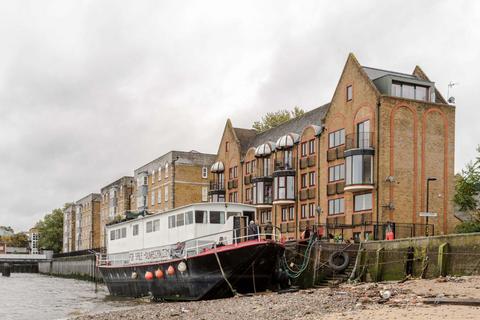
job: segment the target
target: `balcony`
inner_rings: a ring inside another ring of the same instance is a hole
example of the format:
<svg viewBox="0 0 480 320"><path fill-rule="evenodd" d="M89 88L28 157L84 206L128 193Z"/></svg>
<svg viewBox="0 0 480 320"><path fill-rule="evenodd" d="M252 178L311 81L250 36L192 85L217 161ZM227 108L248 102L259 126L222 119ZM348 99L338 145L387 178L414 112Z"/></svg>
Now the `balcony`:
<svg viewBox="0 0 480 320"><path fill-rule="evenodd" d="M364 132L362 133L358 133L347 135L346 140L345 161L345 184L344 191L349 192L365 191L373 189L374 185L373 177L374 165L373 133L371 132Z"/></svg>
<svg viewBox="0 0 480 320"><path fill-rule="evenodd" d="M374 133L372 132L359 132L355 133L346 135L345 144L345 151L347 151L353 149L374 149L373 143L374 141Z"/></svg>
<svg viewBox="0 0 480 320"><path fill-rule="evenodd" d="M260 208L268 208L272 206L273 200L272 194L273 186L273 177L263 176L265 177L256 177L252 179L253 187L253 204Z"/></svg>
<svg viewBox="0 0 480 320"><path fill-rule="evenodd" d="M212 200L212 202L221 202L222 197L224 202L225 194L225 186L223 182L211 181L210 180L209 190L208 194Z"/></svg>

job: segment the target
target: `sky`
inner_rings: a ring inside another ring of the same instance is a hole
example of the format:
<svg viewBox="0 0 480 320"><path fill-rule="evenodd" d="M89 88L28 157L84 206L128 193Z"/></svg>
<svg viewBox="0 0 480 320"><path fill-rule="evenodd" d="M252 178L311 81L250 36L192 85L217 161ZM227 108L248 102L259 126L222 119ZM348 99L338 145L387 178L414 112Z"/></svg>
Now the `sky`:
<svg viewBox="0 0 480 320"><path fill-rule="evenodd" d="M53 209L92 193L113 181L172 149L215 153L227 118L231 118L235 127L248 127L268 112L300 106L307 111L330 101L349 52L353 52L362 65L410 73L419 64L445 97L450 80L459 83L452 89L456 100L456 140L455 171L459 170L476 155L476 147L480 142L480 109L477 105L475 80L480 70L480 1L257 1L141 1L64 1L17 1L0 1L0 225L10 225L17 231L28 229Z"/></svg>

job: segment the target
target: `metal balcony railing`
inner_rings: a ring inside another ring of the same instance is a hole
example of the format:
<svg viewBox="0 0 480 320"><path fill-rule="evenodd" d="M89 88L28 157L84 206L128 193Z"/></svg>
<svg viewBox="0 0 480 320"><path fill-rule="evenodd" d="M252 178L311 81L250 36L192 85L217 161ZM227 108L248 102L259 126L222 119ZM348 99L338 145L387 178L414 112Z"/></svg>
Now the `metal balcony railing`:
<svg viewBox="0 0 480 320"><path fill-rule="evenodd" d="M220 182L210 181L209 188L210 191L224 191L225 189L225 184L222 182Z"/></svg>
<svg viewBox="0 0 480 320"><path fill-rule="evenodd" d="M345 150L356 149L369 149L373 148L374 136L374 132L359 132L355 133L346 135L345 146Z"/></svg>

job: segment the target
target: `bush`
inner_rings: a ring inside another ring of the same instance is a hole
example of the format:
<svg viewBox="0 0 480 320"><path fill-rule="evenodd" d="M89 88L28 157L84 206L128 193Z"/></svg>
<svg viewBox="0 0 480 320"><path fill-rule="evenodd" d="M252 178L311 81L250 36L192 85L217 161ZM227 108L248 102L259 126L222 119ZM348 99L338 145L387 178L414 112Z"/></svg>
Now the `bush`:
<svg viewBox="0 0 480 320"><path fill-rule="evenodd" d="M467 222L462 222L462 223L456 226L456 232L459 233L467 233L480 232L480 222L478 221L465 221Z"/></svg>

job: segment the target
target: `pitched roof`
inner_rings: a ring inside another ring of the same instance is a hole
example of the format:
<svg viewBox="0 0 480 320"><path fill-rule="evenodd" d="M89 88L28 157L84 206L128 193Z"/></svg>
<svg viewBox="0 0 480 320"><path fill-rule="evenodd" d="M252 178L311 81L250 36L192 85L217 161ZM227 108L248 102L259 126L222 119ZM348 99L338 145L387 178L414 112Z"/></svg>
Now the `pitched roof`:
<svg viewBox="0 0 480 320"><path fill-rule="evenodd" d="M233 128L236 135L240 143L242 156L247 152L249 148L258 146L269 141L275 141L282 136L291 133L295 133L301 135L306 126L313 125L321 126L324 119L327 113L330 103L326 104L321 106L307 112L301 116L290 120L263 132L259 133L252 129L237 128Z"/></svg>
<svg viewBox="0 0 480 320"><path fill-rule="evenodd" d="M376 79L380 78L386 75L393 75L406 78L415 79L421 79L414 75L403 73L392 71L375 68L374 68L363 66L363 69L372 81Z"/></svg>
<svg viewBox="0 0 480 320"><path fill-rule="evenodd" d="M257 133L254 129L237 128L233 128L234 131L236 136L240 143L241 153L241 154L245 154L250 146L251 141L254 140Z"/></svg>

